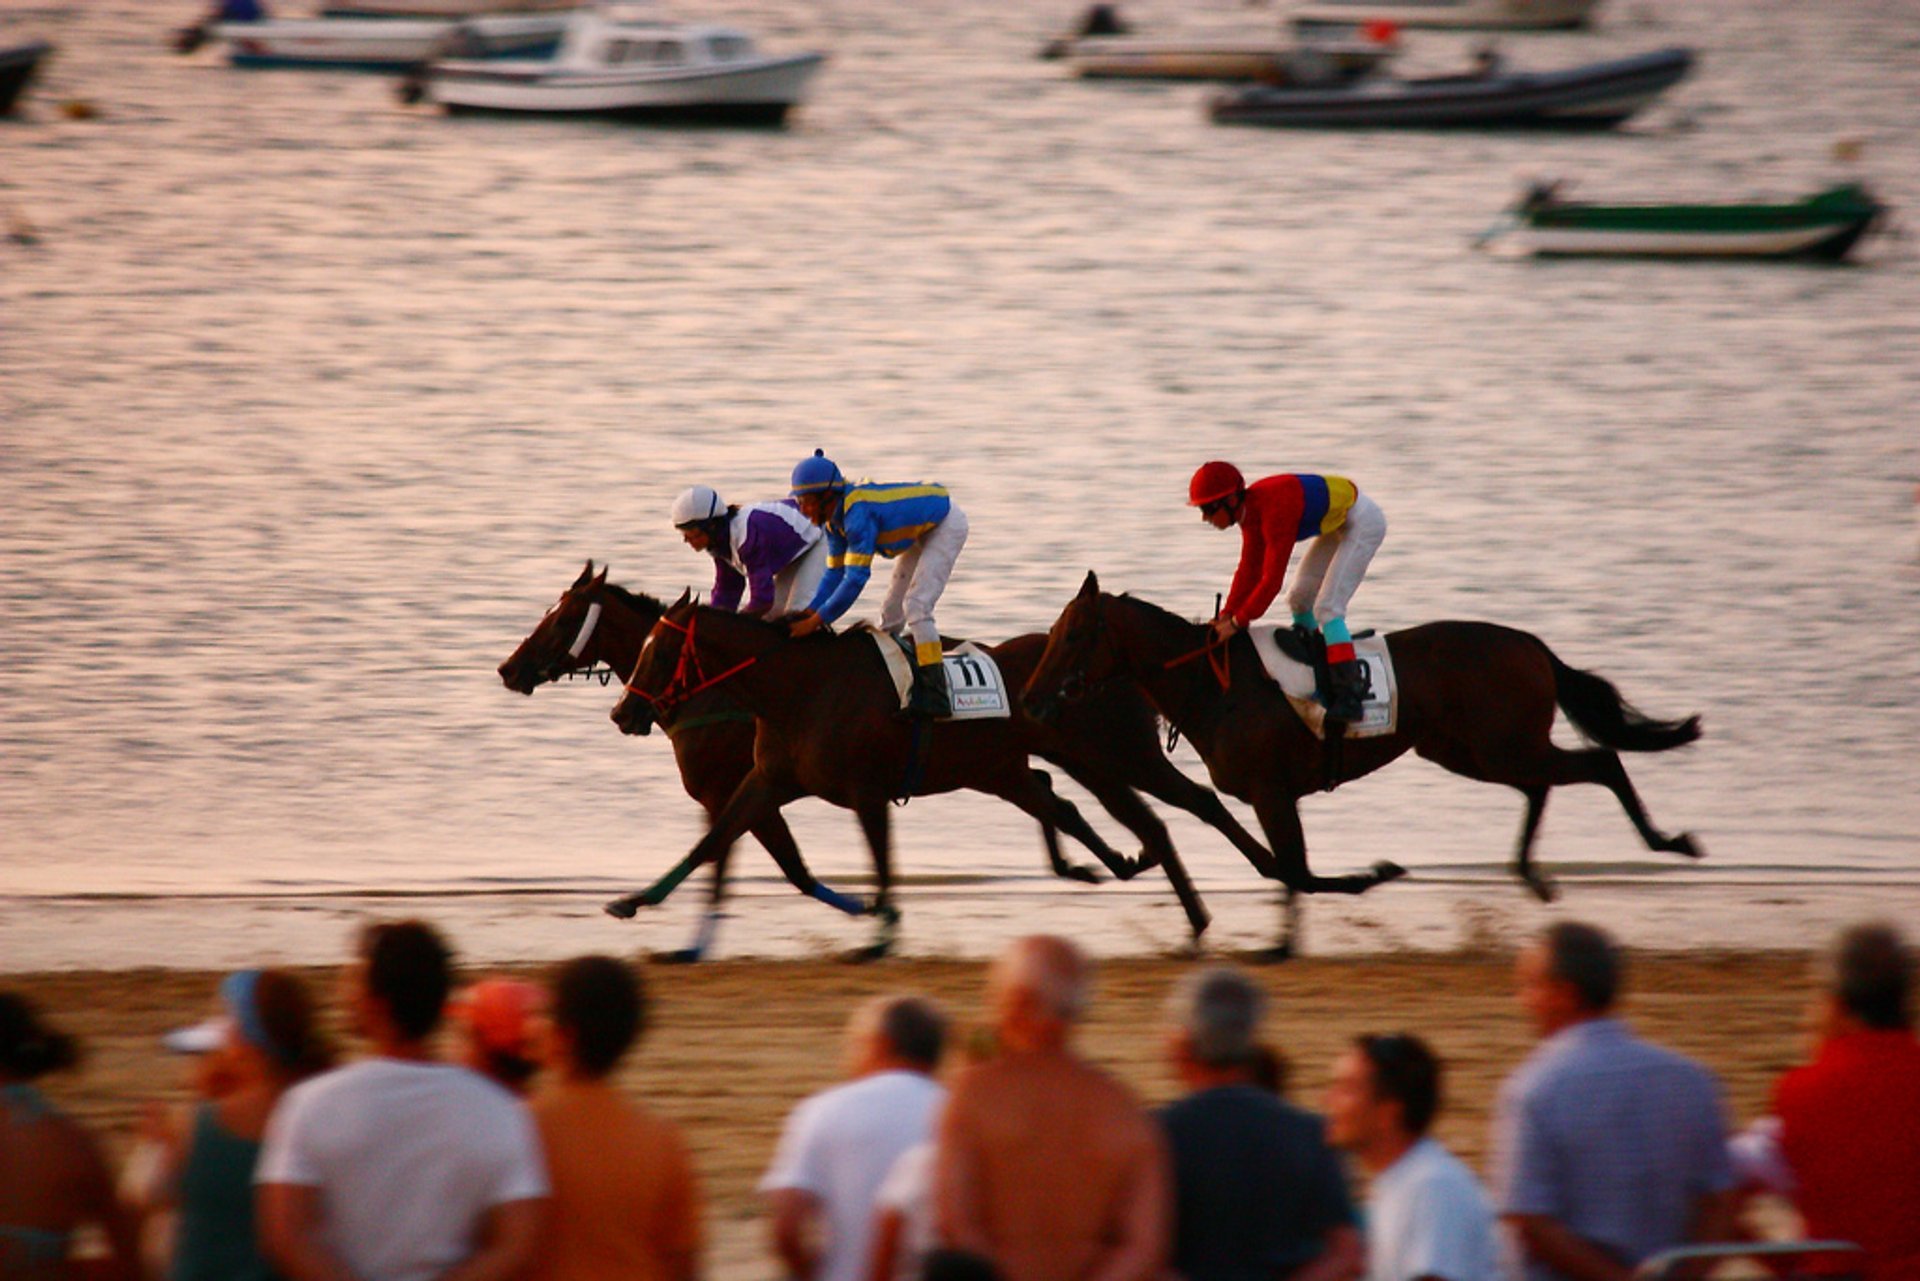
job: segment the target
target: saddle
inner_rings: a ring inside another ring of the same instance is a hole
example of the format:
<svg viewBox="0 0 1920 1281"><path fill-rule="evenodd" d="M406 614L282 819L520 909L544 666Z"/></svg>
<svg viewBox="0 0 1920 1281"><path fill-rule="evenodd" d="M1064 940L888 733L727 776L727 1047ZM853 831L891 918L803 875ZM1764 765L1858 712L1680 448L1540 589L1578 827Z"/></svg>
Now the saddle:
<svg viewBox="0 0 1920 1281"><path fill-rule="evenodd" d="M969 641L943 638L944 662L953 714L941 720L1005 719L1012 715L1012 700L1001 673L992 656ZM913 685L915 658L911 639L869 629L896 688L902 710L906 710Z"/></svg>
<svg viewBox="0 0 1920 1281"><path fill-rule="evenodd" d="M1267 674L1277 683L1298 715L1316 737L1323 738L1328 672L1324 638L1317 632L1289 626L1257 626L1248 631ZM1390 653L1384 640L1370 628L1354 635L1353 642L1364 680L1362 718L1348 726L1345 738L1378 737L1395 732L1397 720L1397 690Z"/></svg>

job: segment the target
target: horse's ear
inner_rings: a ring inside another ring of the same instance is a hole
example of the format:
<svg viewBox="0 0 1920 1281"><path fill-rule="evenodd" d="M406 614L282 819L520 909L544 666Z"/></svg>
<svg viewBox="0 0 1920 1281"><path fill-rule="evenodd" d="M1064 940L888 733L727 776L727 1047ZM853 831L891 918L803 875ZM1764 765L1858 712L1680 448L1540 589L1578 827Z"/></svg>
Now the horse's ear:
<svg viewBox="0 0 1920 1281"><path fill-rule="evenodd" d="M593 577L594 571L593 561L589 558L580 574L573 584L571 590L578 590L587 586Z"/></svg>
<svg viewBox="0 0 1920 1281"><path fill-rule="evenodd" d="M1099 594L1100 588L1096 573L1090 569L1087 574L1078 595L1083 598L1090 598Z"/></svg>
<svg viewBox="0 0 1920 1281"><path fill-rule="evenodd" d="M598 574L592 581L592 586L596 588L602 587L605 585L610 566L604 564ZM591 567L591 562L589 562L589 570Z"/></svg>
<svg viewBox="0 0 1920 1281"><path fill-rule="evenodd" d="M692 588L684 588L681 596L671 608L677 610L687 606L692 599Z"/></svg>

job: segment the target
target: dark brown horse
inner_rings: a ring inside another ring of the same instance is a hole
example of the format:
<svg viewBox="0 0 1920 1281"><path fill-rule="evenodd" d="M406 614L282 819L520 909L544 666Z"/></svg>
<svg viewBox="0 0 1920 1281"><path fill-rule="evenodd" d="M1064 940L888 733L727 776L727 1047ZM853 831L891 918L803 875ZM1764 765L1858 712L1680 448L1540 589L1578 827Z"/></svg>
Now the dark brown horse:
<svg viewBox="0 0 1920 1281"><path fill-rule="evenodd" d="M1196 940L1209 922L1163 826L1132 789L1137 788L1194 813L1220 830L1267 876L1278 872L1270 855L1227 811L1215 794L1182 775L1160 752L1152 708L1126 691L1087 702L1052 726L1042 726L1017 711L1008 719L948 722L916 727L899 720L897 695L870 636L853 633L791 642L782 627L694 606L683 600L658 624L612 717L626 732L643 733L660 714L672 714L690 690L727 688L760 719L754 766L710 832L675 869L649 889L608 905L620 917L660 901L701 862L718 857L752 823L802 795L814 795L857 812L874 857L880 904L891 904L890 800L969 788L1002 797L1041 820L1058 871L1052 827L1076 836L1123 878L1155 863L1164 866L1185 909ZM1138 864L1112 854L1028 764L1029 753L1061 766L1144 841L1145 854ZM1011 688L1023 683L1044 650L1045 638L1035 633L990 649ZM876 951L891 939L890 922Z"/></svg>
<svg viewBox="0 0 1920 1281"><path fill-rule="evenodd" d="M601 665L623 675L632 671L647 635L667 608L663 601L607 582L604 568L596 575L592 560L497 671L508 689L530 696L537 687ZM691 698L664 722L685 791L712 817L717 816L752 765L754 718L721 689ZM850 914L865 914L870 906L828 888L813 878L784 819L775 812L749 829L796 889ZM698 961L714 937L725 896L730 848L715 860L707 911L690 946L660 958L673 961Z"/></svg>
<svg viewBox="0 0 1920 1281"><path fill-rule="evenodd" d="M1666 836L1653 827L1616 753L1663 751L1694 741L1700 734L1699 717L1672 722L1652 721L1627 704L1609 681L1567 666L1532 634L1481 622L1436 622L1387 636L1400 691L1395 733L1339 742L1331 776L1337 784L1372 772L1410 750L1458 774L1519 789L1528 805L1512 869L1543 901L1555 896L1551 882L1533 865L1532 845L1551 786L1596 782L1612 790L1648 847L1697 859L1702 853L1689 835ZM1328 785L1328 750L1304 725L1265 672L1247 637L1235 636L1226 647L1225 686L1208 661L1186 661L1206 650L1210 629L1138 599L1104 593L1092 572L1052 628L1044 658L1025 686L1023 702L1040 717L1058 714L1063 703L1116 680L1135 682L1206 760L1215 787L1252 804L1290 891L1358 893L1404 873L1392 864L1377 864L1369 874L1328 878L1310 872L1296 800ZM1556 705L1597 746L1568 752L1549 741Z"/></svg>

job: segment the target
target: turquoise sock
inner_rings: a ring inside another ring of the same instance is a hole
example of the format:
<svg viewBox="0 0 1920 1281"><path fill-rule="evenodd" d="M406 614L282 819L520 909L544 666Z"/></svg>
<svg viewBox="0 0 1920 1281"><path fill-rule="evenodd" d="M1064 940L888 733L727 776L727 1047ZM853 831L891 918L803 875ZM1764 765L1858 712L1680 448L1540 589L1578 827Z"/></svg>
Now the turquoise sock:
<svg viewBox="0 0 1920 1281"><path fill-rule="evenodd" d="M1317 629L1317 621L1311 611L1294 610L1292 614L1293 625L1311 631Z"/></svg>
<svg viewBox="0 0 1920 1281"><path fill-rule="evenodd" d="M1344 618L1335 618L1327 621L1321 628L1323 636L1329 647L1340 644L1350 644L1352 638Z"/></svg>

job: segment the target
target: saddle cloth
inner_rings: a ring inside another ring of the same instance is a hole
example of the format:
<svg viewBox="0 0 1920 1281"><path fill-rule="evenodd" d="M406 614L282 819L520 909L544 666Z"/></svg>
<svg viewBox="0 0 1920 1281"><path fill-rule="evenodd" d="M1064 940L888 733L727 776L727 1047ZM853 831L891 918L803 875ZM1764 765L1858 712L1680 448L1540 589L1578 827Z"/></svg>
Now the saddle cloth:
<svg viewBox="0 0 1920 1281"><path fill-rule="evenodd" d="M1395 731L1397 719L1397 689L1390 653L1383 637L1370 636L1354 640L1356 655L1366 679L1362 718L1349 726L1345 737L1360 738L1389 735ZM1317 738L1324 734L1325 707L1316 699L1317 685L1314 667L1283 652L1277 635L1286 629L1272 624L1248 629L1255 648L1268 674L1276 681L1299 716Z"/></svg>
<svg viewBox="0 0 1920 1281"><path fill-rule="evenodd" d="M1011 698L998 667L990 655L965 640L943 654L953 714L941 720L1001 719L1011 717ZM893 679L902 709L907 707L913 680L914 666L910 642L876 629L870 632Z"/></svg>

